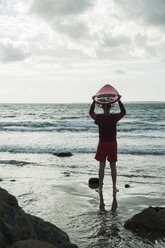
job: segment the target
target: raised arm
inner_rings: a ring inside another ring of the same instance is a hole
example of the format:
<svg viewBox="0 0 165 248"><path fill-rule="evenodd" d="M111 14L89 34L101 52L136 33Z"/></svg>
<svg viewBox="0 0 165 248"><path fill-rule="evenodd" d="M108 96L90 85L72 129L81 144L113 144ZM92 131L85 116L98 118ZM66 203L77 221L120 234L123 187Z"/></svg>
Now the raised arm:
<svg viewBox="0 0 165 248"><path fill-rule="evenodd" d="M120 109L120 110L123 115L123 117L126 113L126 110L122 102L119 100L118 102Z"/></svg>
<svg viewBox="0 0 165 248"><path fill-rule="evenodd" d="M94 112L95 106L95 102L94 100L90 107L89 114L91 117L91 118L95 120L96 118L96 114Z"/></svg>
<svg viewBox="0 0 165 248"><path fill-rule="evenodd" d="M118 121L126 114L126 110L122 102L119 100L118 102L120 110L120 113L116 114L116 121Z"/></svg>

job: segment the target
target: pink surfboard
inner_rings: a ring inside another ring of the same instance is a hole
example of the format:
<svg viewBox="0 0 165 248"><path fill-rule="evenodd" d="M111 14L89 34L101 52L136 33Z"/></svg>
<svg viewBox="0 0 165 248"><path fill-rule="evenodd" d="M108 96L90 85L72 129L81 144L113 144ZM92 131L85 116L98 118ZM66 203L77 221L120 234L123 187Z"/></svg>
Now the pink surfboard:
<svg viewBox="0 0 165 248"><path fill-rule="evenodd" d="M119 100L120 96L117 90L110 85L108 84L107 84L99 90L94 97L95 102L99 104L105 104L114 103Z"/></svg>

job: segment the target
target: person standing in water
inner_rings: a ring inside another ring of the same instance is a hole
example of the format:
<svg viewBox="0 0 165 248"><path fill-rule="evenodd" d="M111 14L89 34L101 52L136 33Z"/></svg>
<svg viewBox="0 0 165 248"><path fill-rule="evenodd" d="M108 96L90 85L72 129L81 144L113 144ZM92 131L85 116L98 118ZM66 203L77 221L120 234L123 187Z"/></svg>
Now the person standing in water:
<svg viewBox="0 0 165 248"><path fill-rule="evenodd" d="M127 113L123 104L119 98L118 102L120 110L120 113L110 114L111 104L102 104L103 112L105 113L101 114L96 114L94 113L95 105L95 101L92 102L89 112L89 114L93 120L94 120L96 125L98 125L99 131L99 140L95 157L96 160L99 161L99 187L98 191L101 192L102 190L103 185L104 173L106 163L106 159L109 161L111 170L111 174L113 186L113 193L115 193L119 191L116 187L117 173L116 169L117 155L117 151L116 130L116 125L119 120Z"/></svg>

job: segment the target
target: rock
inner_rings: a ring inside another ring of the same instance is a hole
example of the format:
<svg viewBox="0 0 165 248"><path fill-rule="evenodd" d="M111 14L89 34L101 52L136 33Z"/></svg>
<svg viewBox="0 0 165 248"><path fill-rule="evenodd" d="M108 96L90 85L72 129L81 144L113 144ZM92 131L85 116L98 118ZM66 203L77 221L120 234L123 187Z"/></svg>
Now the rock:
<svg viewBox="0 0 165 248"><path fill-rule="evenodd" d="M67 178L68 177L70 176L70 172L69 171L65 171L64 174Z"/></svg>
<svg viewBox="0 0 165 248"><path fill-rule="evenodd" d="M138 230L142 230L147 229L145 230L153 231L164 232L165 230L165 208L161 207L150 207L146 209L145 209L140 213L135 215L130 219L125 222L124 227L131 230L135 231Z"/></svg>
<svg viewBox="0 0 165 248"><path fill-rule="evenodd" d="M17 181L14 179L9 180L12 182L13 182Z"/></svg>
<svg viewBox="0 0 165 248"><path fill-rule="evenodd" d="M2 177L1 179L0 177L0 182L3 181Z"/></svg>
<svg viewBox="0 0 165 248"><path fill-rule="evenodd" d="M16 242L10 247L13 248L55 248L58 246L54 246L46 242L44 242L39 240L27 239L29 240L24 240Z"/></svg>
<svg viewBox="0 0 165 248"><path fill-rule="evenodd" d="M69 152L62 152L60 153L53 153L53 155L55 155L59 157L68 157L73 156L73 154Z"/></svg>
<svg viewBox="0 0 165 248"><path fill-rule="evenodd" d="M130 185L129 184L125 184L125 188L130 188Z"/></svg>
<svg viewBox="0 0 165 248"><path fill-rule="evenodd" d="M97 189L99 186L99 179L97 178L90 178L88 182L89 187L93 189Z"/></svg>
<svg viewBox="0 0 165 248"><path fill-rule="evenodd" d="M15 242L10 248L57 248L60 246L56 246L49 244L51 243L40 241L41 240L26 239L28 240L23 240ZM65 244L64 247L67 248L76 248L77 246L72 245L71 247L70 244Z"/></svg>
<svg viewBox="0 0 165 248"><path fill-rule="evenodd" d="M52 247L57 248L55 247L62 248L76 248L77 246L71 243L68 235L56 226L39 218L26 213L20 208L17 201L15 197L10 194L4 189L0 188L0 248L7 248L12 246L12 248L22 247L32 247L39 248L43 247L48 248L42 242L42 246L38 245L34 246L34 243L40 241L49 243L50 248ZM24 243L19 244L23 240L29 240Z"/></svg>

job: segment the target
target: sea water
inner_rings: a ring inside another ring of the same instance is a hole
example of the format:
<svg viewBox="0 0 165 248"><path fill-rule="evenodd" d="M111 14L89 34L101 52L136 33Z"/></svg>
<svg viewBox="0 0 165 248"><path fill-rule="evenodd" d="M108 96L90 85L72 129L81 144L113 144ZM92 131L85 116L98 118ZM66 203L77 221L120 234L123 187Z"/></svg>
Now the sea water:
<svg viewBox="0 0 165 248"><path fill-rule="evenodd" d="M88 187L88 179L92 176L96 177L98 172L98 162L94 160L98 139L98 129L88 114L90 105L91 104L1 104L0 127L0 178L4 181L0 181L0 186L8 190L16 196L21 206L29 213L34 214L57 225L69 234L71 241L83 248L90 247L151 247L164 247L165 243L163 239L140 237L124 229L123 225L124 221L150 205L164 206L165 169L164 165L165 151L165 102L131 102L125 104L127 114L117 125L118 157L117 169L118 173L118 186L120 190L117 197L118 207L114 214L110 211L112 202L110 171L108 163L105 172L104 197L107 213L99 213L99 195ZM60 158L52 154L59 152L71 152L74 156L66 158ZM120 112L117 102L111 111ZM124 184L129 184L131 188L125 189ZM101 109L96 106L96 112L101 113Z"/></svg>

